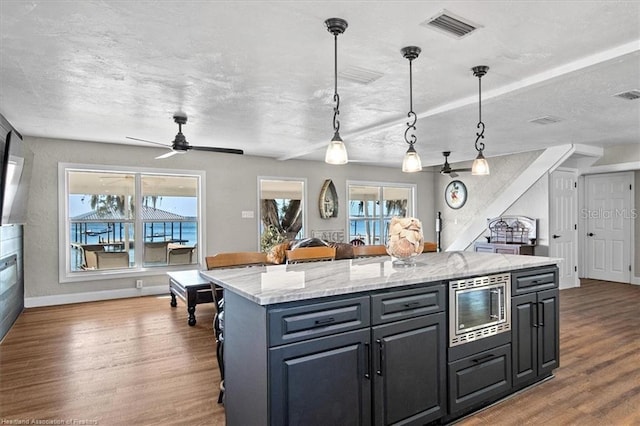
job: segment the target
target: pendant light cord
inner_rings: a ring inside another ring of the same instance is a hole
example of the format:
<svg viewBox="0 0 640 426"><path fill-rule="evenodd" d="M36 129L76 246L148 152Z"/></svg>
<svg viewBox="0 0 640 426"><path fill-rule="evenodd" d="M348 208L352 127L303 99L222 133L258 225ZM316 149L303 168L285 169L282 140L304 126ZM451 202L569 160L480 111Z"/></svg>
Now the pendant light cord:
<svg viewBox="0 0 640 426"><path fill-rule="evenodd" d="M484 139L484 134L485 126L481 118L481 76L482 75L478 76L479 84L479 121L476 127L481 130L476 133L475 149L481 153L485 148L484 142L479 142L480 139Z"/></svg>
<svg viewBox="0 0 640 426"><path fill-rule="evenodd" d="M412 93L412 59L409 59L410 79L410 109L407 115L409 118L413 118L413 122L407 122L407 128L404 134L405 141L412 147L417 141L417 137L412 133L409 137L408 134L411 130L415 131L416 129L415 125L417 121L417 117L413 110Z"/></svg>
<svg viewBox="0 0 640 426"><path fill-rule="evenodd" d="M340 99L337 88L337 34L334 34L334 94L333 99L336 104L334 108L333 127L335 132L338 132L340 127L340 123L337 117L339 114L339 109Z"/></svg>

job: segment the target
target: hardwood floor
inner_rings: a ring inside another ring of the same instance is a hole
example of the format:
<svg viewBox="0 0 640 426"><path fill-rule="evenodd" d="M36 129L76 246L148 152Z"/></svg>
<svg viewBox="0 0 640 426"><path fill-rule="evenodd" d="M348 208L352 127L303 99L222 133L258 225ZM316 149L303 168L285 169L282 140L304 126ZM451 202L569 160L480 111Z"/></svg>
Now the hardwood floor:
<svg viewBox="0 0 640 426"><path fill-rule="evenodd" d="M14 419L87 420L88 424L111 425L209 425L224 424L224 408L217 403L219 376L215 354L215 344L212 328L213 304L198 305L196 310L197 324L193 327L188 326L186 306L178 300L178 308L170 308L170 297L149 297L31 309L25 309L0 345L0 425Z"/></svg>
<svg viewBox="0 0 640 426"><path fill-rule="evenodd" d="M640 425L640 286L592 280L581 280L581 287L560 291L560 368L554 371L555 378L462 421L459 425L519 425L523 424L540 425Z"/></svg>
<svg viewBox="0 0 640 426"><path fill-rule="evenodd" d="M8 420L85 420L88 424L111 425L221 425L225 422L223 407L217 404L219 373L216 362L214 338L211 330L212 304L198 305L196 312L198 322L195 327L188 327L186 308L179 300L177 308L169 308L169 296L142 298L28 309L24 311L0 345L0 424L6 424ZM462 421L460 425L516 425L523 424L568 425L640 425L640 287L600 281L583 280L581 288L560 291L561 367L555 371L555 378Z"/></svg>

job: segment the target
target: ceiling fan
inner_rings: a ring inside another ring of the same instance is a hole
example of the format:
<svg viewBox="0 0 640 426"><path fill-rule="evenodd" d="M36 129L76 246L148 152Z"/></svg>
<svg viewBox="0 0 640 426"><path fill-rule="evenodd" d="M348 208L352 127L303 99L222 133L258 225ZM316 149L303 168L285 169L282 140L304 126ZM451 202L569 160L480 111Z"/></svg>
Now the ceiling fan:
<svg viewBox="0 0 640 426"><path fill-rule="evenodd" d="M165 147L170 148L169 152L156 157L156 159L168 158L169 157L176 154L183 154L190 150L205 151L232 154L237 154L241 155L244 154L243 150L238 149L190 145L187 141L181 130L183 125L185 125L187 121L187 115L174 114L173 119L178 125L179 130L174 139L171 146L162 143L131 137L125 137L128 139L149 143Z"/></svg>
<svg viewBox="0 0 640 426"><path fill-rule="evenodd" d="M452 178L459 176L457 172L470 172L471 168L452 169L449 163L448 162L448 157L451 153L450 151L441 152L445 158L445 161L440 170L440 173L444 175L448 175Z"/></svg>

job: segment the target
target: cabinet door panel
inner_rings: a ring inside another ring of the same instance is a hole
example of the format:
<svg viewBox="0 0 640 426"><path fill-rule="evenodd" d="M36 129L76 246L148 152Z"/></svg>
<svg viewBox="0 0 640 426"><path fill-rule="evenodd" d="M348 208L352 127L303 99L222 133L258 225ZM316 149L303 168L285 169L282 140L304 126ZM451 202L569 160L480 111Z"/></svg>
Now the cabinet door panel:
<svg viewBox="0 0 640 426"><path fill-rule="evenodd" d="M283 346L270 350L270 366L271 376L270 389L271 425L368 425L371 421L371 381L365 377L367 367L369 330L365 329Z"/></svg>
<svg viewBox="0 0 640 426"><path fill-rule="evenodd" d="M513 385L517 386L537 376L537 342L538 336L535 325L537 325L537 298L535 293L525 295L512 298L512 351L513 373Z"/></svg>
<svg viewBox="0 0 640 426"><path fill-rule="evenodd" d="M451 413L458 413L475 405L493 400L511 389L511 345L507 344L449 364L449 389Z"/></svg>
<svg viewBox="0 0 640 426"><path fill-rule="evenodd" d="M539 324L538 331L539 335L538 342L538 354L539 376L550 374L552 370L559 366L559 349L558 345L559 339L559 320L558 316L559 308L558 302L559 294L559 290L553 290L543 291L538 293L538 306Z"/></svg>
<svg viewBox="0 0 640 426"><path fill-rule="evenodd" d="M446 337L445 327L446 317L443 312L380 326L373 328L374 390L375 420L377 425L404 424L424 424L445 415L446 394L445 359Z"/></svg>
<svg viewBox="0 0 640 426"><path fill-rule="evenodd" d="M444 311L445 307L445 297L446 291L444 285L440 284L427 287L400 291L396 290L391 292L376 294L371 297L371 304L372 324L375 325L397 321Z"/></svg>

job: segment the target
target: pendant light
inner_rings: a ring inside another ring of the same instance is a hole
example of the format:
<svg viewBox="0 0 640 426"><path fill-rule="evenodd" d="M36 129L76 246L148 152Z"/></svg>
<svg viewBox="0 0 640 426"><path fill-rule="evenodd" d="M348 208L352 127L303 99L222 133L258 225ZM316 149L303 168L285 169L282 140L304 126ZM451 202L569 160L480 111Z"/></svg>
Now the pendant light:
<svg viewBox="0 0 640 426"><path fill-rule="evenodd" d="M347 21L340 18L331 18L324 21L328 31L334 35L334 96L333 98L336 104L334 108L333 127L335 133L330 143L327 148L325 158L325 162L329 164L341 165L348 163L348 157L345 145L339 134L340 123L337 119L339 112L339 106L340 100L337 89L337 36L345 31L348 25Z"/></svg>
<svg viewBox="0 0 640 426"><path fill-rule="evenodd" d="M487 66L477 66L472 68L474 76L478 77L479 87L479 121L476 127L481 130L476 135L475 148L478 152L478 154L472 165L472 175L489 175L490 171L488 163L483 154L485 146L483 142L479 142L480 139L484 139L484 131L485 127L481 117L481 77L485 75L490 68Z"/></svg>
<svg viewBox="0 0 640 426"><path fill-rule="evenodd" d="M402 56L409 60L410 92L410 109L407 115L410 119L413 118L413 122L407 122L407 128L404 134L404 138L409 147L405 155L402 165L402 172L417 172L422 170L422 166L420 158L414 147L417 140L417 138L414 133L408 134L411 130L415 131L416 129L415 125L417 120L417 117L413 110L412 95L412 61L418 57L421 52L421 48L414 46L409 46L401 49Z"/></svg>

